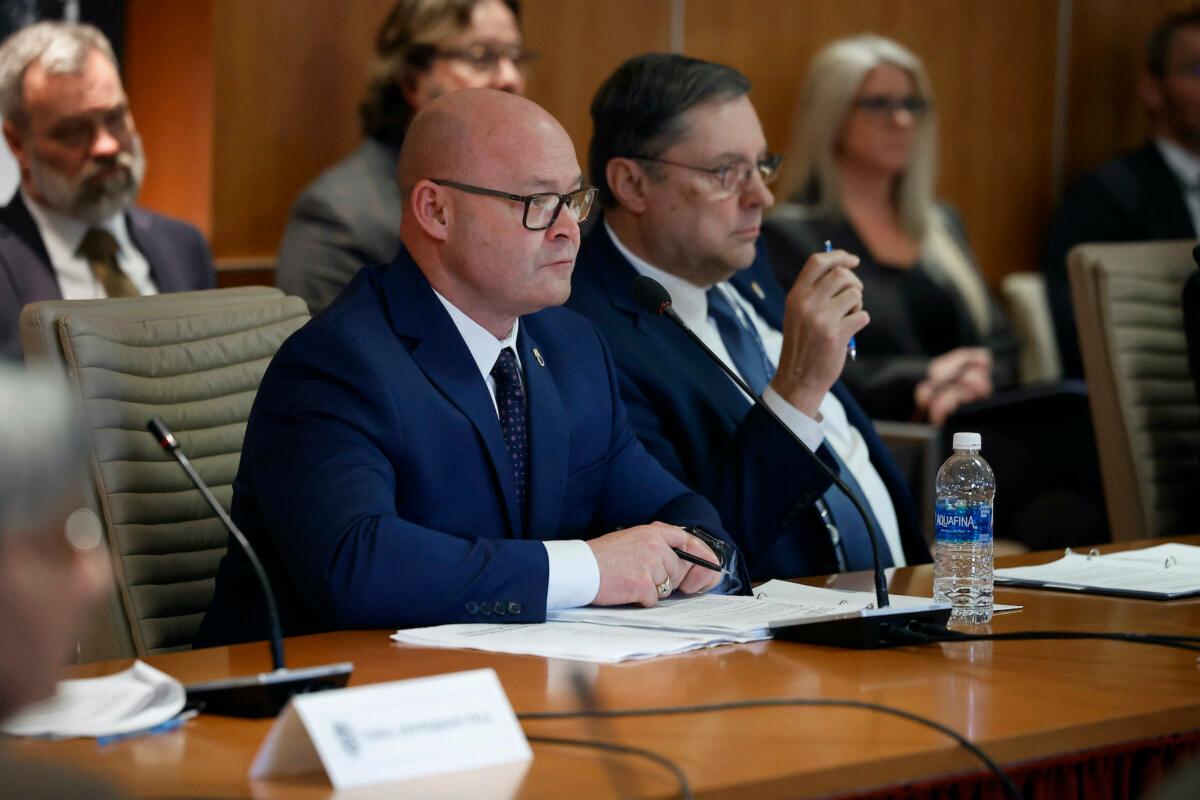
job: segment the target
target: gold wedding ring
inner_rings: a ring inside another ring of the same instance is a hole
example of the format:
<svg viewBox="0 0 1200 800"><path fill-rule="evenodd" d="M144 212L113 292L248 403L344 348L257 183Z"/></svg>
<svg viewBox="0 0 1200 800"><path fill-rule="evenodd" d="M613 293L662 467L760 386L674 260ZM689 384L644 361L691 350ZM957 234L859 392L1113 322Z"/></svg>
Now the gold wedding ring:
<svg viewBox="0 0 1200 800"><path fill-rule="evenodd" d="M655 585L656 591L659 598L664 598L670 595L672 588L672 583L669 576L663 581Z"/></svg>

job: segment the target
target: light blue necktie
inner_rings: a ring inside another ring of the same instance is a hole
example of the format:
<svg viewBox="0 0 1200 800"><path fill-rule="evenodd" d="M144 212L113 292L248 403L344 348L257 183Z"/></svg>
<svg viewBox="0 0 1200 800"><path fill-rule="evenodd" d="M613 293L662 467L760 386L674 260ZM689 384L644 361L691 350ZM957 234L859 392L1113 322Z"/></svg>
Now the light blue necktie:
<svg viewBox="0 0 1200 800"><path fill-rule="evenodd" d="M761 395L776 370L768 357L761 338L749 319L737 313L721 290L715 286L706 291L708 303L708 314L715 322L724 344L737 370L756 395Z"/></svg>
<svg viewBox="0 0 1200 800"><path fill-rule="evenodd" d="M821 498L833 520L826 520L827 526L831 524L837 531L837 546L844 562L844 569L848 571L867 570L874 569L869 533L861 516L853 504L837 486L833 484ZM817 450L818 454L847 485L863 505L881 539L880 543L880 560L883 567L895 566L889 547L868 501L853 474L831 446L826 443Z"/></svg>

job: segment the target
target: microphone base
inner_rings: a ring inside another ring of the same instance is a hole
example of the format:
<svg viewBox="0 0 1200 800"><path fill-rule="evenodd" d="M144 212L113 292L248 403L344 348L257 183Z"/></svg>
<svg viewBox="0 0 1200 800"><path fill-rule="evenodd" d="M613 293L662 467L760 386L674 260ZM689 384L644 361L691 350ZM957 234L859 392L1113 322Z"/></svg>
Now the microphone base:
<svg viewBox="0 0 1200 800"><path fill-rule="evenodd" d="M772 628L773 637L778 640L852 649L878 649L920 643L906 632L910 625L931 624L944 627L949 619L952 608L947 607L905 609L891 608L865 616L857 616L805 624L788 625Z"/></svg>
<svg viewBox="0 0 1200 800"><path fill-rule="evenodd" d="M294 695L311 693L345 687L354 667L351 662L296 669L284 668L266 673L194 684L186 687L187 707L200 709L203 713L246 718L263 718L276 716Z"/></svg>

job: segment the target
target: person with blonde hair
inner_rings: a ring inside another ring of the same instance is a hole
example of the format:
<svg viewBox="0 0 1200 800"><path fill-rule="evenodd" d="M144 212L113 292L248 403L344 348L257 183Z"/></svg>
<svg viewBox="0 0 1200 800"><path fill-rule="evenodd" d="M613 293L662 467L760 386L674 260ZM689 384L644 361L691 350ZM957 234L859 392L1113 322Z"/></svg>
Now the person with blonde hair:
<svg viewBox="0 0 1200 800"><path fill-rule="evenodd" d="M975 266L960 216L934 197L937 150L936 108L930 81L918 57L896 42L868 33L833 42L814 57L796 109L792 144L781 180L781 194L789 200L764 221L763 233L776 276L785 288L792 284L806 258L829 244L859 256L863 304L871 322L856 335L857 359L846 363L842 378L872 418L925 421L943 427L943 447L954 430L980 431L1002 488L997 495L995 534L1020 541L1034 549L1091 543L1109 539L1086 396L1081 388L1055 384L1019 389L1015 387L1017 347L1008 323ZM1040 457L1050 439L1062 456L1053 460Z"/></svg>
<svg viewBox="0 0 1200 800"><path fill-rule="evenodd" d="M786 288L795 281L799 266L826 242L861 256L858 274L864 285L864 305L872 323L857 336L857 361L847 364L843 379L874 418L927 420L940 425L960 406L986 398L1015 381L1016 349L1008 324L974 265L960 217L933 198L938 139L932 86L918 58L896 42L870 34L834 41L814 58L796 110L792 147L786 159L780 194L791 201L778 208L764 225L764 234L779 281Z"/></svg>

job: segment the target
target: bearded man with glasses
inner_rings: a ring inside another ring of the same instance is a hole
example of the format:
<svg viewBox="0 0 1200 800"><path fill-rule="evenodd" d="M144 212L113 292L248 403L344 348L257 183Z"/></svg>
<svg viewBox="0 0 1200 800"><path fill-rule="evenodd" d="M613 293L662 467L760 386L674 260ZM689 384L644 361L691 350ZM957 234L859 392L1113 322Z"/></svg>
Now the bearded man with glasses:
<svg viewBox="0 0 1200 800"><path fill-rule="evenodd" d="M249 418L231 511L271 574L287 635L341 628L387 628L473 622L541 622L552 609L591 604L653 603L676 592L734 591L748 585L712 505L683 486L647 454L628 422L611 360L593 325L563 308L580 239L579 223L587 216L595 190L585 185L569 136L549 114L528 100L486 88L452 93L432 101L414 120L400 156L399 181L404 197L400 252L390 264L363 268L335 303L285 342L266 372ZM265 637L262 597L241 549L232 547L220 566L214 599L198 637L206 645ZM730 577L687 561L691 555L726 568Z"/></svg>
<svg viewBox="0 0 1200 800"><path fill-rule="evenodd" d="M839 381L851 337L867 324L855 255L836 250L811 256L786 298L758 241L763 214L775 201L768 186L778 174L781 159L770 152L749 95L750 82L735 69L674 54L649 54L626 61L600 88L590 107L594 126L588 165L605 213L583 241L568 306L595 322L612 351L630 417L645 447L674 475L714 504L744 555L753 581L871 568L871 547L863 521L788 432L740 391L670 320L637 305L630 284L638 274L654 278L671 293L675 312L787 425L858 493L886 539L882 555L887 566L930 560L903 476L866 415Z"/></svg>
<svg viewBox="0 0 1200 800"><path fill-rule="evenodd" d="M394 180L398 154L412 116L435 97L458 89L486 87L524 95L527 77L538 57L522 46L518 0L398 0L380 28L375 42L376 55L360 113L363 141L353 153L321 174L295 201L279 250L276 272L277 285L288 293L302 297L314 313L326 307L361 267L391 261L399 246L400 191Z"/></svg>

